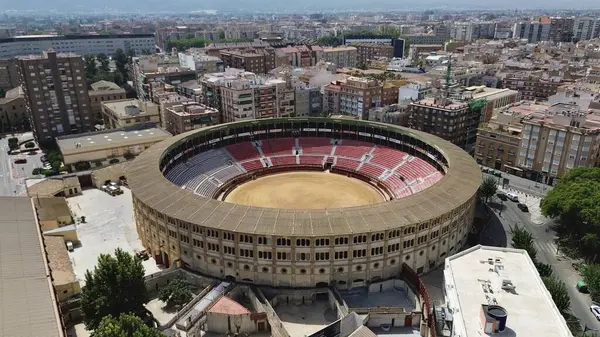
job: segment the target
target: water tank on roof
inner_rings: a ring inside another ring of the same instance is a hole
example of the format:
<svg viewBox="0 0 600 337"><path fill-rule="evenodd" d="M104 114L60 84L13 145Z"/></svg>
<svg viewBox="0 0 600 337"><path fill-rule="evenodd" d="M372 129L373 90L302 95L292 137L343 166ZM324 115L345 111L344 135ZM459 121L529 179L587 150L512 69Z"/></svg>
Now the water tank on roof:
<svg viewBox="0 0 600 337"><path fill-rule="evenodd" d="M504 331L506 327L507 317L507 312L503 307L496 305L491 305L487 307L487 312L488 316L496 320L497 322L496 329L500 332Z"/></svg>
<svg viewBox="0 0 600 337"><path fill-rule="evenodd" d="M135 105L128 105L124 107L126 115L133 116L139 115L141 113L139 107Z"/></svg>

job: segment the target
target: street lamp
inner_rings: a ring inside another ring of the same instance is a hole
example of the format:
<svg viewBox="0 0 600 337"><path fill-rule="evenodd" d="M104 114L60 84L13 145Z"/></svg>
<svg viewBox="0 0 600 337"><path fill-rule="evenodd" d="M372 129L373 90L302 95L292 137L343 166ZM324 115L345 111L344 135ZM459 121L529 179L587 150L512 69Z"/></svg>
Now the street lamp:
<svg viewBox="0 0 600 337"><path fill-rule="evenodd" d="M596 332L600 331L598 329L590 328L589 328L586 323L585 327L584 325L584 330L582 336L583 337L587 336L586 335L587 330L588 331L592 331Z"/></svg>

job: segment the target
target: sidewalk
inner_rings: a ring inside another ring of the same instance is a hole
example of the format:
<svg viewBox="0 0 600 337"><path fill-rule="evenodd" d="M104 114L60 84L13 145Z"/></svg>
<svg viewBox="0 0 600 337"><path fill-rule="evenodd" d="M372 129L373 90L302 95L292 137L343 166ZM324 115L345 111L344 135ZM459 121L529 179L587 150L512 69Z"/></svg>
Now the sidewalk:
<svg viewBox="0 0 600 337"><path fill-rule="evenodd" d="M531 195L535 195L541 197L545 196L547 192L554 187L533 181L520 177L506 173L507 172L502 172L502 178L499 178L490 174L484 173L482 172L484 178L489 176L499 180L499 185L503 185L503 179L509 179L509 184L508 182L509 187Z"/></svg>

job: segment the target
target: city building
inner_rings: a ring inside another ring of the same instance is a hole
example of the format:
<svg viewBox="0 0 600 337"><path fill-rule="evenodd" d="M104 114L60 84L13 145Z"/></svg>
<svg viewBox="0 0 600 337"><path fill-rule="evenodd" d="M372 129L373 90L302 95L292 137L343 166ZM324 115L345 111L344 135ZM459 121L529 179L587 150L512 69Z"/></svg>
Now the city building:
<svg viewBox="0 0 600 337"><path fill-rule="evenodd" d="M202 91L201 86L198 80L189 80L191 81L184 82L177 85L177 92L181 95L190 99L196 102L200 102L202 95Z"/></svg>
<svg viewBox="0 0 600 337"><path fill-rule="evenodd" d="M80 162L98 162L104 164L112 164L110 159L116 159L123 161L132 158L125 158L130 155L137 155L154 144L171 137L169 133L160 128L143 126L125 128L86 133L85 134L57 137L56 141L63 158L64 165L68 165Z"/></svg>
<svg viewBox="0 0 600 337"><path fill-rule="evenodd" d="M295 67L309 67L314 66L323 59L323 52L324 48L319 46L303 45L299 45L295 46L289 46L277 49L276 52L278 55L285 57L289 60L288 65Z"/></svg>
<svg viewBox="0 0 600 337"><path fill-rule="evenodd" d="M480 118L480 122L486 122L490 120L494 110L502 107L507 106L520 100L520 94L517 90L490 88L482 85L480 86L476 86L468 87L462 92L463 98L475 100L485 100L487 103L483 109Z"/></svg>
<svg viewBox="0 0 600 337"><path fill-rule="evenodd" d="M275 49L271 48L249 48L247 49L238 49L220 50L220 55L226 68L227 67L241 69L258 74L265 74L276 67L276 57Z"/></svg>
<svg viewBox="0 0 600 337"><path fill-rule="evenodd" d="M164 85L177 85L197 78L196 71L191 69L180 66L180 62L176 53L175 56L151 55L133 58L131 69L131 77L134 83L135 88L139 98L148 100L155 101L154 95L164 91Z"/></svg>
<svg viewBox="0 0 600 337"><path fill-rule="evenodd" d="M562 176L571 169L577 167L593 167L599 163L600 136L600 113L596 111L592 113L582 110L578 105L561 103L555 103L540 114L532 114L523 120L523 127L518 157L518 167L523 170L523 176L549 184L554 184L555 178Z"/></svg>
<svg viewBox="0 0 600 337"><path fill-rule="evenodd" d="M482 246L478 245L446 258L444 270L444 294L445 304L434 306L438 336L461 337L470 337L508 333L514 336L526 335L534 331L539 335L550 337L573 337L563 316L556 306L537 269L526 250Z"/></svg>
<svg viewBox="0 0 600 337"><path fill-rule="evenodd" d="M343 36L344 40L344 46L353 45L359 43L370 43L392 46L394 51L392 57L402 58L404 57L405 41L406 40L387 35L369 36L348 34Z"/></svg>
<svg viewBox="0 0 600 337"><path fill-rule="evenodd" d="M0 59L12 58L14 57L33 54L40 54L48 49L52 49L59 53L73 53L81 55L89 55L102 53L110 56L115 54L118 49L120 49L127 53L131 51L140 56L145 51L155 52L156 47L154 34L138 34L104 35L98 34L96 35L67 35L63 36L49 35L39 35L17 36L0 39Z"/></svg>
<svg viewBox="0 0 600 337"><path fill-rule="evenodd" d="M125 100L120 100L104 102L101 103L102 115L104 120L104 124L107 129L121 128L131 126L137 124L142 124L151 123L156 125L160 123L159 105L151 102L134 99L123 99Z"/></svg>
<svg viewBox="0 0 600 337"><path fill-rule="evenodd" d="M79 283L73 270L73 266L67 250L65 238L57 236L44 235L44 242L48 256L49 266L51 272L53 285L56 291L56 295L59 303L64 303L81 294L81 288ZM64 320L71 321L67 316Z"/></svg>
<svg viewBox="0 0 600 337"><path fill-rule="evenodd" d="M295 90L287 81L279 79L269 79L258 76L248 78L225 79L219 86L221 102L221 113L223 122L230 122L249 119L257 119L273 117L295 117L295 106L294 102Z"/></svg>
<svg viewBox="0 0 600 337"><path fill-rule="evenodd" d="M442 97L435 98L427 98L409 103L409 127L418 130L426 132L440 137L453 143L469 152L470 152L475 145L478 125L479 121L479 114L471 110L466 102L462 101L456 101Z"/></svg>
<svg viewBox="0 0 600 337"><path fill-rule="evenodd" d="M549 18L545 17L540 19L541 22L550 22L549 40L555 42L571 42L574 36L574 18L570 17L551 17Z"/></svg>
<svg viewBox="0 0 600 337"><path fill-rule="evenodd" d="M340 68L348 67L346 68L352 68L357 66L357 51L356 47L348 46L337 46L339 47L328 48L324 48L323 53L323 60L334 64Z"/></svg>
<svg viewBox="0 0 600 337"><path fill-rule="evenodd" d="M46 141L56 136L84 132L93 130L93 117L90 106L83 59L80 55L69 53L58 53L52 49L40 55L21 56L17 58L19 63L19 77L24 91L26 108L35 137L38 141Z"/></svg>
<svg viewBox="0 0 600 337"><path fill-rule="evenodd" d="M9 59L0 59L0 88L6 92L11 89L15 88L20 85L18 73L18 63L16 59L13 58Z"/></svg>
<svg viewBox="0 0 600 337"><path fill-rule="evenodd" d="M30 121L27 112L25 98L23 90L21 86L19 86L6 92L5 97L0 99L0 133L24 131L30 131Z"/></svg>
<svg viewBox="0 0 600 337"><path fill-rule="evenodd" d="M324 110L353 116L363 119L368 119L369 111L374 108L382 107L383 95L383 86L378 80L367 78L353 77L349 77L344 80L332 82L324 87Z"/></svg>
<svg viewBox="0 0 600 337"><path fill-rule="evenodd" d="M541 22L536 21L532 22L519 22L514 24L513 31L513 39L526 39L529 43L533 43L543 41L548 41L550 38L550 32L551 24L548 22Z"/></svg>
<svg viewBox="0 0 600 337"><path fill-rule="evenodd" d="M515 74L504 79L502 83L503 88L519 91L522 100L541 101L547 100L549 96L556 94L559 86L563 84L560 79L548 78L543 78L539 76Z"/></svg>
<svg viewBox="0 0 600 337"><path fill-rule="evenodd" d="M579 17L575 17L573 25L573 41L591 40L600 36L600 18Z"/></svg>
<svg viewBox="0 0 600 337"><path fill-rule="evenodd" d="M190 49L184 53L180 52L178 55L181 67L190 69L195 71L197 75L201 75L206 73L210 73L223 72L225 68L223 61L219 57L207 55L202 51Z"/></svg>
<svg viewBox="0 0 600 337"><path fill-rule="evenodd" d="M32 200L28 197L0 197L0 257L0 267L2 271L0 275L0 289L2 289L2 299L0 303L3 313L0 317L0 336L28 336L65 337L66 333L58 303L58 299L52 281L52 275L48 266L47 251L43 241L35 209Z"/></svg>
<svg viewBox="0 0 600 337"><path fill-rule="evenodd" d="M366 65L367 61L377 58L386 58L390 61L394 56L394 47L390 45L373 43L355 43L351 45L357 49L357 62L360 64Z"/></svg>
<svg viewBox="0 0 600 337"><path fill-rule="evenodd" d="M231 68L226 68L224 73L218 73L206 74L199 79L200 89L200 103L201 103L209 107L217 109L222 112L221 86L228 81L239 79L252 79L256 77L256 74L241 69ZM224 122L223 116L222 114L220 122Z"/></svg>
<svg viewBox="0 0 600 337"><path fill-rule="evenodd" d="M220 123L219 122L219 111L201 104L193 102L185 103L186 102L166 108L164 114L165 121L164 125L166 130L173 135L175 135L196 129Z"/></svg>
<svg viewBox="0 0 600 337"><path fill-rule="evenodd" d="M307 85L303 83L296 84L295 93L295 112L297 117L303 117L309 116L311 117L322 116L323 110L323 96L321 92L321 88L317 86L313 86Z"/></svg>
<svg viewBox="0 0 600 337"><path fill-rule="evenodd" d="M101 80L90 85L88 92L90 103L91 112L94 118L95 123L99 124L103 124L102 110L101 103L116 100L122 100L126 98L126 90L120 87L116 84L112 82L108 81Z"/></svg>

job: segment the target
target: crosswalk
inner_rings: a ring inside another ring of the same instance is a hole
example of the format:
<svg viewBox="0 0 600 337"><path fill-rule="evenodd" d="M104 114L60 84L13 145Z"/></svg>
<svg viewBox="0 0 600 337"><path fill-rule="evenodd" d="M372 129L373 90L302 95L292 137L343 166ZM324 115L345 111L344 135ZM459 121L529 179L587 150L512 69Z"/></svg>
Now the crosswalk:
<svg viewBox="0 0 600 337"><path fill-rule="evenodd" d="M534 242L535 247L538 252L545 252L554 255L556 255L557 251L557 246L555 243L551 242L536 242L538 241Z"/></svg>

